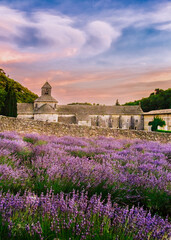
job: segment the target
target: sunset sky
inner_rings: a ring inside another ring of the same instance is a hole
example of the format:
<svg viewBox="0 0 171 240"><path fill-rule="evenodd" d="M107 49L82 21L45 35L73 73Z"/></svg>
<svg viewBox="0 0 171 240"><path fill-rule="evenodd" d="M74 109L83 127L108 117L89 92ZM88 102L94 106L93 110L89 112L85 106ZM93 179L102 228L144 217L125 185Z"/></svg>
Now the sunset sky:
<svg viewBox="0 0 171 240"><path fill-rule="evenodd" d="M41 86L48 80L52 87L52 94L59 102L59 104L65 104L73 102L87 102L105 104L110 105L115 103L117 98L122 103L146 97L156 88L160 88L164 89L171 88L171 1L145 0L48 0L0 0L0 67L12 78L39 95Z"/></svg>

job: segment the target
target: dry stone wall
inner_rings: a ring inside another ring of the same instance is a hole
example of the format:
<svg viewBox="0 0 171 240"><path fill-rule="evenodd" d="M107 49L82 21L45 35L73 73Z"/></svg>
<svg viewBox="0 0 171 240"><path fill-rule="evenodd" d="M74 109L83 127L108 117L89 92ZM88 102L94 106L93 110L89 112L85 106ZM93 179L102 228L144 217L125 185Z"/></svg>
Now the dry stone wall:
<svg viewBox="0 0 171 240"><path fill-rule="evenodd" d="M49 135L64 136L90 137L104 136L108 137L123 138L136 138L149 140L156 141L167 142L171 142L171 133L161 133L141 131L131 130L114 129L110 128L95 127L79 126L75 124L50 123L49 122L37 121L29 119L22 119L14 118L10 117L0 116L0 131L14 131L22 133L36 133Z"/></svg>

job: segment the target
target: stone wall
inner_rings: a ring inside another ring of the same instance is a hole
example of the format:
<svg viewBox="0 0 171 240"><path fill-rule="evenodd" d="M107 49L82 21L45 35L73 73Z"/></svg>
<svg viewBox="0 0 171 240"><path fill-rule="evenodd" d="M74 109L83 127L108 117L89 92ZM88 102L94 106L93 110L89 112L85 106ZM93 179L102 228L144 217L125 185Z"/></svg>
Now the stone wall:
<svg viewBox="0 0 171 240"><path fill-rule="evenodd" d="M94 127L80 126L73 124L52 123L32 120L30 119L21 119L2 116L0 116L0 131L16 131L22 133L36 133L50 135L64 136L69 135L67 136L88 137L105 136L109 137L124 138L136 138L165 142L171 142L171 133L161 133L141 131L131 130L114 129L110 128Z"/></svg>
<svg viewBox="0 0 171 240"><path fill-rule="evenodd" d="M39 121L47 121L54 122L58 122L58 116L59 115L55 114L51 113L53 114L34 114L34 120Z"/></svg>
<svg viewBox="0 0 171 240"><path fill-rule="evenodd" d="M147 112L144 116L144 129L147 130L149 129L149 127L148 123L151 121L153 121L154 117L158 116L164 120L166 124L164 127L160 127L160 129L164 130L168 130L171 131L171 114L149 114L148 116Z"/></svg>
<svg viewBox="0 0 171 240"><path fill-rule="evenodd" d="M113 128L118 129L116 128L129 129L143 130L144 125L143 122L143 116L141 115L128 115L122 114L124 115L90 115L89 117L91 121L90 127L91 126L96 126Z"/></svg>
<svg viewBox="0 0 171 240"><path fill-rule="evenodd" d="M58 122L66 124L73 124L71 123L76 124L76 116L74 115L59 115L58 118Z"/></svg>

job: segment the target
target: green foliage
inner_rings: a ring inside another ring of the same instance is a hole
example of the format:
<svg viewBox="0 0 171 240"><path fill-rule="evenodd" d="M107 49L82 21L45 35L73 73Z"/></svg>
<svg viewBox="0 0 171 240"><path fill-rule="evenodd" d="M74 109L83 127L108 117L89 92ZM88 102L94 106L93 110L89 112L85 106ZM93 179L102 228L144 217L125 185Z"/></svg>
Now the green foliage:
<svg viewBox="0 0 171 240"><path fill-rule="evenodd" d="M2 110L2 109L4 106L5 99L6 95L6 91L2 88L0 86L0 114Z"/></svg>
<svg viewBox="0 0 171 240"><path fill-rule="evenodd" d="M2 69L0 69L0 74L6 75L5 71Z"/></svg>
<svg viewBox="0 0 171 240"><path fill-rule="evenodd" d="M27 142L31 142L29 143L34 144L34 146L42 145L47 144L47 141L41 140L37 140L29 137L25 137L24 136L23 141Z"/></svg>
<svg viewBox="0 0 171 240"><path fill-rule="evenodd" d="M20 151L16 152L16 157L20 159L22 162L23 163L29 165L27 164L31 164L31 162L33 155L32 151L30 151L30 150L26 148Z"/></svg>
<svg viewBox="0 0 171 240"><path fill-rule="evenodd" d="M171 212L170 204L171 200L171 195L167 193L164 191L156 189L150 189L146 188L148 189L141 189L141 193L143 197L140 202L140 204L141 204L153 214L157 214L163 216L170 216ZM170 220L170 217L169 218Z"/></svg>
<svg viewBox="0 0 171 240"><path fill-rule="evenodd" d="M22 102L29 103L34 102L34 101L38 96L30 91L26 88L22 86L22 85L6 76L6 74L3 69L0 69L0 114L7 116L17 117L17 102Z"/></svg>
<svg viewBox="0 0 171 240"><path fill-rule="evenodd" d="M16 99L18 103L30 103L34 102L35 99L38 98L38 95L35 94L31 92L31 91L24 87L20 84L12 79L6 76L6 75L3 69L0 69L0 100L2 99L3 101L4 97L2 96L4 96L6 92L5 89L8 84L9 89L12 86L16 95ZM1 102L0 105L1 107Z"/></svg>
<svg viewBox="0 0 171 240"><path fill-rule="evenodd" d="M143 208L150 211L152 216L156 214L165 217L171 213L170 205L171 197L169 194L169 183L166 190L155 187L146 187L145 183L140 186L136 181L133 185L131 173L135 177L139 177L139 172L130 166L136 163L132 159L126 160L122 157L117 161L114 157L110 160L115 162L112 166L112 171L116 173L116 177L119 172L118 163L126 167L126 171L130 173L130 181L123 182L116 178L112 181L108 182L108 175L104 179L102 174L101 182L96 182L97 171L93 173L94 167L92 166L90 174L86 178L82 179L80 172L76 172L74 182L72 173L68 176L64 175L65 169L70 165L66 164L62 161L64 167L64 171L59 171L54 177L48 173L49 165L43 164L43 158L41 165L35 156L36 151L42 149L35 146L48 144L48 140L46 141L36 137L30 137L28 136L23 138L24 141L29 143L27 147L25 145L21 148L14 150L16 151L0 157L0 164L11 166L13 170L18 169L18 165L22 169L27 169L25 177L11 177L1 178L0 185L1 192L23 195L28 191L34 193L28 196L33 200L29 207L24 204L19 211L12 207L10 209L6 208L12 215L9 222L4 221L4 217L0 215L0 240L11 239L28 239L37 240L41 238L36 231L31 235L29 228L33 230L32 226L37 226L36 223L40 223L42 234L42 239L50 240L61 239L59 240L69 239L78 240L82 239L93 240L112 240L116 239L123 240L133 240L136 233L136 218L131 228L131 232L128 231L130 217L116 225L112 225L113 221L105 214L101 215L92 211L90 214L90 222L92 226L91 231L92 235L82 238L73 231L78 226L83 226L82 212L74 219L69 208L67 213L59 206L56 212L51 215L51 212L46 212L42 206L43 196L51 192L53 197L61 192L65 193L75 192L88 191L88 199L95 194L100 195L106 204L110 193L112 202L121 206L128 206L128 208L134 206L143 206ZM85 157L90 158L91 162L99 161L97 157L98 153L93 152L87 152L83 143L82 150L67 150L67 154L80 158ZM125 141L123 146L117 146L115 150L120 151L129 149L133 144ZM155 174L156 179L160 179L162 175L159 170ZM145 178L146 173L151 174L149 169L143 170ZM140 147L136 148L139 153L145 150ZM37 201L36 195L42 196L41 201ZM103 151L100 151L100 159L103 159ZM80 230L85 234L87 227ZM147 239L156 240L150 237L151 231ZM92 142L91 145L96 146L97 143ZM10 233L8 226L12 226ZM66 157L62 154L62 160ZM168 169L169 165L163 165ZM63 227L66 222L67 228ZM89 206L85 207L87 212ZM68 221L73 220L70 225ZM47 149L42 148L43 152ZM158 159L155 155L154 160ZM156 165L161 167L160 163ZM128 161L129 165L125 166ZM47 201L47 209L49 205ZM59 228L55 228L59 224ZM41 155L37 153L39 157ZM52 161L52 167L54 166ZM167 239L167 237L161 239Z"/></svg>
<svg viewBox="0 0 171 240"><path fill-rule="evenodd" d="M23 141L28 142L30 142L32 144L36 143L36 140L32 138L28 137L24 137L23 140Z"/></svg>
<svg viewBox="0 0 171 240"><path fill-rule="evenodd" d="M140 102L141 104L142 109L145 113L146 112L153 110L166 109L170 109L171 107L171 88L170 88L166 90L165 91L161 89L155 89L155 91L154 92L150 94L150 96L146 98L141 98L143 99L132 102L125 103L124 105L139 105Z"/></svg>
<svg viewBox="0 0 171 240"><path fill-rule="evenodd" d="M16 94L14 89L12 85L10 87L7 82L6 86L5 91L6 92L4 100L2 110L1 108L1 113L6 116L16 117L17 115L17 105Z"/></svg>
<svg viewBox="0 0 171 240"><path fill-rule="evenodd" d="M152 126L152 131L156 131L159 125L160 126L162 127L166 125L165 121L161 118L157 116L155 117L154 117L153 121L151 121L147 124L150 126Z"/></svg>
<svg viewBox="0 0 171 240"><path fill-rule="evenodd" d="M82 103L77 102L75 103L70 103L66 105L88 105L92 106L92 104L90 103L86 103L88 102Z"/></svg>
<svg viewBox="0 0 171 240"><path fill-rule="evenodd" d="M138 206L139 204L148 210L150 210L152 214L157 214L161 216L165 217L170 214L170 206L171 196L166 192L162 190L149 188L145 188L133 185L114 182L110 185L108 184L106 178L97 185L92 184L92 185L88 190L88 196L90 197L96 194L101 195L106 202L109 194L111 195L111 200L121 205L132 207L132 205ZM88 182L81 182L77 181L73 182L69 179L65 177L59 176L53 179L49 179L47 173L47 169L40 168L40 175L37 174L37 170L34 166L34 158L31 151L28 149L24 149L21 151L16 153L16 157L21 160L20 165L26 167L31 170L32 174L28 178L24 180L18 179L14 180L13 178L9 179L1 180L0 186L0 190L4 192L9 192L16 194L19 190L21 195L28 189L32 191L39 196L43 193L45 194L52 189L56 195L61 192L68 193L73 191L73 189L80 191L88 188ZM0 163L10 165L15 170L15 162L7 157L0 157ZM77 152L77 157L82 152ZM95 182L95 180L91 182Z"/></svg>
<svg viewBox="0 0 171 240"><path fill-rule="evenodd" d="M47 141L41 140L39 140L33 145L38 146L47 144Z"/></svg>
<svg viewBox="0 0 171 240"><path fill-rule="evenodd" d="M158 132L171 133L171 131L163 130L158 130L157 128L157 132Z"/></svg>
<svg viewBox="0 0 171 240"><path fill-rule="evenodd" d="M91 158L95 156L95 153L94 152L90 153L89 153L82 151L72 151L69 153L73 156L82 158L83 157Z"/></svg>
<svg viewBox="0 0 171 240"><path fill-rule="evenodd" d="M50 219L52 219L51 215L47 213L43 215L43 210L40 205L35 211L36 212L30 215L30 209L24 207L21 215L17 211L13 210L13 215L10 221L14 224L12 230L10 238L9 235L8 222L3 222L3 218L0 214L0 237L3 236L1 239L5 240L10 239L15 240L24 240L22 239L31 240L38 240L42 239L49 240L69 240L67 239L74 240L78 240L83 239L90 240L94 239L95 240L113 240L117 239L122 240L133 240L136 230L135 228L133 233L127 231L127 226L128 220L116 227L116 226L111 227L112 221L105 215L101 216L95 213L91 213L90 220L91 226L90 224L90 229L91 235L88 235L84 238L74 232L73 230L80 226L80 227L85 236L86 234L86 230L82 224L84 220L82 215L78 215L76 219L70 225L71 215L70 213L66 214L61 210L59 209L56 215L56 219L53 220L54 226L59 226L59 230L57 231L53 228ZM38 230L40 225L42 230L41 230L43 238L40 238L38 232L34 231L32 226L37 226ZM63 220L68 227L64 228L62 222ZM103 222L103 228L100 227ZM60 218L62 221L60 223L59 220ZM26 230L29 228L31 231Z"/></svg>

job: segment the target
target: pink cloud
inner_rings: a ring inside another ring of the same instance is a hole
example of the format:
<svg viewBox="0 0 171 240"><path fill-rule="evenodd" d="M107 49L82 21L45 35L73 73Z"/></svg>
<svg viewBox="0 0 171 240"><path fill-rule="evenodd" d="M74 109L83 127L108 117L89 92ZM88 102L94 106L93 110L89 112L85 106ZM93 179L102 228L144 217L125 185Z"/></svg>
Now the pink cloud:
<svg viewBox="0 0 171 240"><path fill-rule="evenodd" d="M5 57L1 58L1 62L8 62L8 58L11 64L12 60L15 62L24 61L33 61L33 62L42 58L42 61L47 61L51 59L70 58L76 56L94 56L105 51L110 48L111 44L120 36L120 32L113 27L108 23L104 21L90 21L88 24L86 21L82 27L76 27L75 24L77 19L45 11L38 11L32 13L31 17L26 16L24 12L0 5L0 32L1 40L0 49L9 48L9 52L4 53ZM14 52L17 56L14 57ZM34 56L31 58L31 53Z"/></svg>
<svg viewBox="0 0 171 240"><path fill-rule="evenodd" d="M0 43L0 64L9 64L19 62L31 63L35 61L41 60L41 56L36 55L38 54L30 53L23 53L11 48L12 47L3 45L3 47Z"/></svg>
<svg viewBox="0 0 171 240"><path fill-rule="evenodd" d="M156 55L140 57L144 64L143 66L139 66L138 57L134 59L123 59L119 56L114 57L111 53L111 59L109 59L109 67L107 64L103 66L94 63L100 59L107 60L97 55L105 52L110 49L111 45L117 41L121 35L123 29L129 26L138 27L154 25L154 28L162 30L170 30L170 23L171 19L170 14L171 4L168 3L154 9L154 12L150 11L146 12L142 10L137 12L133 9L127 9L115 12L111 15L97 18L86 19L79 27L78 17L70 17L46 11L39 11L32 13L31 17L26 16L24 12L12 9L8 7L0 6L0 63L6 72L12 77L36 93L40 95L40 89L43 83L47 80L52 84L54 97L61 103L66 103L78 101L83 102L87 101L108 104L114 104L115 100L119 99L121 103L147 96L156 88L168 88L171 84L171 70L168 68L162 69L159 64L159 69L154 68L153 60ZM162 52L166 65L170 66L170 55ZM120 66L126 65L128 67L116 67L113 61L119 62ZM28 41L30 35L34 37ZM99 70L99 66L102 66L103 70ZM29 35L29 31L33 31L33 33ZM160 60L160 50L158 53ZM148 59L152 62L150 65ZM87 59L85 64L84 59Z"/></svg>

